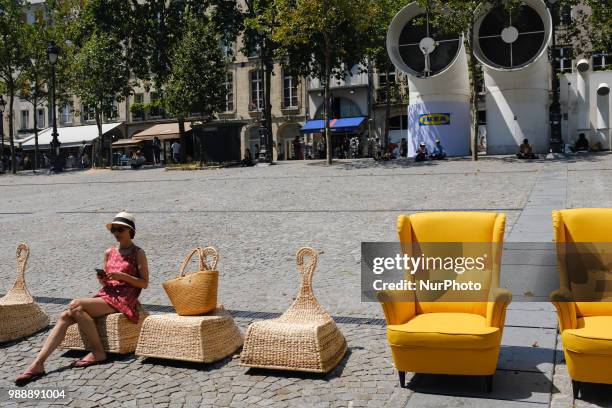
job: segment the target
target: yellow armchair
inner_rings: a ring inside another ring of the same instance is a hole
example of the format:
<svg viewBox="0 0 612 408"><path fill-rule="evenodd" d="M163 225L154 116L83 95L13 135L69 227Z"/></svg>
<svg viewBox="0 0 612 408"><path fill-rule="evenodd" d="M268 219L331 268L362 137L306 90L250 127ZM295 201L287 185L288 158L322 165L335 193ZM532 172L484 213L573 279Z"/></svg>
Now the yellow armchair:
<svg viewBox="0 0 612 408"><path fill-rule="evenodd" d="M612 209L596 208L552 211L552 218L555 242L557 243L557 263L561 288L550 295L550 300L556 307L566 363L572 380L574 398L580 397L581 382L612 384L612 322L612 301L574 301L578 297L573 295L568 272L567 244L584 243L612 243Z"/></svg>
<svg viewBox="0 0 612 408"><path fill-rule="evenodd" d="M414 243L442 242L492 243L493 257L488 283L489 292L488 301L464 302L441 302L419 301L418 294L411 293L412 299L400 298L398 292L380 292L378 298L382 306L387 324L387 336L395 366L398 371L401 387L405 387L405 372L436 374L472 375L485 376L487 391L492 390L492 377L496 370L505 318L506 308L512 297L509 291L499 288L499 277L505 222L505 214L470 212L441 212L398 216L397 224L399 237L405 253Z"/></svg>

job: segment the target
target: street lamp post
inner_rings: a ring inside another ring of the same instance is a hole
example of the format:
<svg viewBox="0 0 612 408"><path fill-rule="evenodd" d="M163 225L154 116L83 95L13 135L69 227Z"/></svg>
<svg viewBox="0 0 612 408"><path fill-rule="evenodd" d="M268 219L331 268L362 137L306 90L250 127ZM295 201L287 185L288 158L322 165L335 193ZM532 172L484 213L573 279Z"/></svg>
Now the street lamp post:
<svg viewBox="0 0 612 408"><path fill-rule="evenodd" d="M51 149L51 158L53 170L56 172L62 171L63 166L61 162L60 151L60 141L58 140L57 123L56 100L56 90L55 65L58 58L59 50L56 44L52 41L47 49L48 60L51 66L51 80L52 118L53 125L52 136L52 140L50 145Z"/></svg>
<svg viewBox="0 0 612 408"><path fill-rule="evenodd" d="M0 95L0 162L2 170L3 173L4 171L4 126L3 122L4 120L3 118L4 112L6 105L6 101L4 100L2 95Z"/></svg>
<svg viewBox="0 0 612 408"><path fill-rule="evenodd" d="M552 17L552 24L551 29L552 33L551 56L552 90L552 101L549 112L550 130L550 147L552 152L559 153L563 151L563 143L561 135L561 111L559 89L560 84L556 72L556 63L557 59L556 52L556 35L555 14L558 10L558 0L548 0L548 4Z"/></svg>
<svg viewBox="0 0 612 408"><path fill-rule="evenodd" d="M261 112L260 126L259 130L260 138L260 148L258 160L258 165L266 165L270 163L271 154L268 150L269 143L268 139L267 112L266 91L267 65L264 59L265 46L266 46L265 36L263 30L258 30L258 33L261 37L260 53L261 71L260 70L262 88L263 104Z"/></svg>

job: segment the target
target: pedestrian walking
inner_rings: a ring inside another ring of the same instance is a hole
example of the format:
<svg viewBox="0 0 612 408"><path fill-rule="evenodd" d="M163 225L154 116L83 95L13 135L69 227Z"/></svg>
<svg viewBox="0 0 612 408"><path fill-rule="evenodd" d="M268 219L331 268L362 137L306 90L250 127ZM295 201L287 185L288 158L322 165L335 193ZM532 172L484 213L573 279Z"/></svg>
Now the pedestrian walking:
<svg viewBox="0 0 612 408"><path fill-rule="evenodd" d="M180 163L180 160L181 146L178 140L177 140L172 143L171 147L172 155L173 159L176 164Z"/></svg>

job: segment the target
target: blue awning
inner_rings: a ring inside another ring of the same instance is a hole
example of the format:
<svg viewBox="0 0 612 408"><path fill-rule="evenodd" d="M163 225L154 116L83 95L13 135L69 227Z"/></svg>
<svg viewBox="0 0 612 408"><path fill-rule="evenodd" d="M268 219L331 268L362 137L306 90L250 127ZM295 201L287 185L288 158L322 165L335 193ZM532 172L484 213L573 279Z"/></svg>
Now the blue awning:
<svg viewBox="0 0 612 408"><path fill-rule="evenodd" d="M308 120L302 128L300 129L300 133L304 134L311 133L323 133L325 127L324 120Z"/></svg>
<svg viewBox="0 0 612 408"><path fill-rule="evenodd" d="M330 122L330 128L333 133L359 133L361 127L365 121L367 117L348 117L350 118L332 119ZM308 120L300 130L301 134L312 133L323 133L325 127L324 120Z"/></svg>

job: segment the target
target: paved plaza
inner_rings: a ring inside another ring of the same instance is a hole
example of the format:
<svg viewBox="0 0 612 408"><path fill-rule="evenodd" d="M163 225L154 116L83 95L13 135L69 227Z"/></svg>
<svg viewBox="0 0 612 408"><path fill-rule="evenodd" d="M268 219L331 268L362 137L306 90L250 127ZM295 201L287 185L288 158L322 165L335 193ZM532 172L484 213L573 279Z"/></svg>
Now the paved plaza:
<svg viewBox="0 0 612 408"><path fill-rule="evenodd" d="M110 363L85 369L73 369L68 366L81 353L58 351L46 362L47 376L28 387L58 387L67 389L70 398L57 402L58 406L178 406L429 407L572 407L571 387L557 330L555 309L548 302L514 302L509 306L493 393L487 395L480 378L422 375L412 378L407 389L400 389L385 336L385 324L379 304L360 302L360 243L364 241L397 241L395 221L398 214L430 210L465 210L506 212L506 240L513 242L551 242L552 236L550 212L553 208L612 207L612 155L602 154L567 159L524 162L502 157L485 157L475 163L464 159L422 163L397 160L380 164L371 160L337 161L331 168L320 162L283 162L271 167L233 168L197 171L166 171L162 169L72 172L53 176L25 174L0 176L0 295L5 293L14 278L15 246L25 241L32 249L26 278L31 292L54 320L72 298L90 296L99 288L93 268L101 267L104 250L115 242L104 226L120 209L135 213L138 231L135 242L147 252L150 270L150 284L139 299L153 314L172 310L160 283L177 275L179 264L192 247L213 245L220 250L220 302L231 311L243 332L251 322L276 316L289 306L300 284L294 254L306 244L321 251L312 286L319 301L337 320L350 349L337 368L325 376L240 368L238 356L207 365L137 358L133 355L113 357ZM0 389L14 386L12 382L37 352L48 330L22 340L0 345ZM577 407L612 406L612 387L587 384ZM17 406L15 401L0 400L0 406Z"/></svg>

